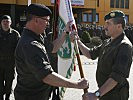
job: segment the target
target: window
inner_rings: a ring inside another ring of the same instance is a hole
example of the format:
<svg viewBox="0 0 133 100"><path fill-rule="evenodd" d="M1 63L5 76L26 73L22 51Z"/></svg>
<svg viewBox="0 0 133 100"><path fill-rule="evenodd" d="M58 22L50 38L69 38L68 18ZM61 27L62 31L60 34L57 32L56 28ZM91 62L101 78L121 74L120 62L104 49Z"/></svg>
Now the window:
<svg viewBox="0 0 133 100"><path fill-rule="evenodd" d="M89 13L88 18L88 22L92 22L92 15L93 14Z"/></svg>
<svg viewBox="0 0 133 100"><path fill-rule="evenodd" d="M112 8L116 7L114 8L124 8L129 9L129 0L110 0L110 7Z"/></svg>
<svg viewBox="0 0 133 100"><path fill-rule="evenodd" d="M125 0L125 8L127 8L128 10L129 6L129 0Z"/></svg>
<svg viewBox="0 0 133 100"><path fill-rule="evenodd" d="M110 7L113 8L114 8L114 0L110 0Z"/></svg>
<svg viewBox="0 0 133 100"><path fill-rule="evenodd" d="M120 8L124 8L124 0L121 0L121 3Z"/></svg>
<svg viewBox="0 0 133 100"><path fill-rule="evenodd" d="M99 22L99 14L96 14L96 22Z"/></svg>
<svg viewBox="0 0 133 100"><path fill-rule="evenodd" d="M116 0L116 6L114 7L119 8L119 0Z"/></svg>
<svg viewBox="0 0 133 100"><path fill-rule="evenodd" d="M92 13L83 13L83 22L90 22L90 24L93 20L93 18ZM96 22L99 22L99 14L96 14Z"/></svg>
<svg viewBox="0 0 133 100"><path fill-rule="evenodd" d="M83 15L83 22L87 22L88 20L88 15L89 14L85 13Z"/></svg>
<svg viewBox="0 0 133 100"><path fill-rule="evenodd" d="M97 0L97 7L99 7L99 0Z"/></svg>
<svg viewBox="0 0 133 100"><path fill-rule="evenodd" d="M129 21L129 15L125 15L126 23L130 22Z"/></svg>

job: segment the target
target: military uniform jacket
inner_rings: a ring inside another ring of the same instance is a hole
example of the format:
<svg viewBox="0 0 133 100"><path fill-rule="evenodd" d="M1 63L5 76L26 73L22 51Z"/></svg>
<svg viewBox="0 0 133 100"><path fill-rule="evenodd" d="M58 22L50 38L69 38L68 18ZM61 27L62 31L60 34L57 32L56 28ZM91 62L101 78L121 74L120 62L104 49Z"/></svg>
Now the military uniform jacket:
<svg viewBox="0 0 133 100"><path fill-rule="evenodd" d="M50 31L47 35L45 33L44 39L44 43L46 50L48 54L49 60L52 67L55 72L59 72L56 70L58 70L57 65L58 60L57 53L52 53L53 47L52 34Z"/></svg>
<svg viewBox="0 0 133 100"><path fill-rule="evenodd" d="M15 30L11 28L7 31L2 30L4 29L0 29L0 60L14 60L14 54L16 46L20 37L19 33Z"/></svg>
<svg viewBox="0 0 133 100"><path fill-rule="evenodd" d="M130 77L129 76L130 69L132 61L132 45L131 43L125 35L123 32L121 35L112 41L111 40L111 39L106 40L102 45L96 48L92 48L94 49L90 51L90 52L92 59L96 59L94 58L99 57L98 62L96 74L96 79L99 87L100 87L104 84L107 79L111 77L112 78L119 83L118 84L115 88L119 88L123 86L128 86L128 83L126 78Z"/></svg>
<svg viewBox="0 0 133 100"><path fill-rule="evenodd" d="M19 94L20 98L24 98L20 100L48 100L49 94L51 90L51 86L50 86L47 84L43 83L42 79L46 77L47 75L51 74L53 70L52 69L48 59L47 53L44 46L43 41L44 43L43 37L42 39L41 35L37 35L33 32L27 29L24 29L22 36L17 46L15 54L16 60L16 67L18 75L17 80L17 85L15 89L15 93Z"/></svg>

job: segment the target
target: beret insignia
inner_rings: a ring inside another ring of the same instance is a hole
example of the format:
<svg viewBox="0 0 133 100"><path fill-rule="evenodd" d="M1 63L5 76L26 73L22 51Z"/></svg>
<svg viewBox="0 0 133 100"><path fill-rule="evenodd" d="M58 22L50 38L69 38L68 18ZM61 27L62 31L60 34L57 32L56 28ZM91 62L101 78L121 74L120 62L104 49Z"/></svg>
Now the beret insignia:
<svg viewBox="0 0 133 100"><path fill-rule="evenodd" d="M110 14L111 17L115 17L115 13L113 12L111 13Z"/></svg>

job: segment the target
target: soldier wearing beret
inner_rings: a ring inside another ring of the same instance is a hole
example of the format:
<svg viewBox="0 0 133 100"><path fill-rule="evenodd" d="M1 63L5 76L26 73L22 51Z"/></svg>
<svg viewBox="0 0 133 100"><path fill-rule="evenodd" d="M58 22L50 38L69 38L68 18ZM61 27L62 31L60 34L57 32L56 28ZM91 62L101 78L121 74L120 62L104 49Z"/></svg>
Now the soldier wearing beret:
<svg viewBox="0 0 133 100"><path fill-rule="evenodd" d="M92 49L87 48L78 38L78 44L83 54L90 59L96 59L98 56L98 61L96 74L96 78L99 89L94 92L85 93L83 96L83 100L98 100L96 99L103 100L128 100L129 94L129 84L127 80L127 79L129 76L130 69L132 61L132 45L128 38L126 37L124 32L125 22L125 15L122 11L116 10L114 11L112 11L109 13L104 17L105 21L105 26L104 24L105 31L108 36L110 36L110 38L104 41L102 45L99 46ZM71 35L71 39L73 42L73 35Z"/></svg>
<svg viewBox="0 0 133 100"><path fill-rule="evenodd" d="M25 29L24 29L21 37L16 49L15 55L16 59L16 67L18 76L17 77L17 84L14 91L15 99L16 100L49 100L49 96L51 91L51 86L56 86L74 88L83 89L88 87L88 81L84 79L82 79L76 82L73 82L68 79L65 78L54 72L50 64L47 53L45 49L44 43L44 39L42 35L41 35L44 31L49 23L50 19L51 12L49 8L44 5L40 4L32 4L28 6L27 11L27 21ZM59 40L53 47L53 51L55 50L56 52L56 47L57 49L60 43Z"/></svg>
<svg viewBox="0 0 133 100"><path fill-rule="evenodd" d="M15 61L14 54L17 43L20 37L19 33L15 30L12 28L11 27L11 22L12 24L11 17L8 15L4 15L1 17L1 21L0 36L0 100L4 100L3 98L4 94L6 94L5 99L5 100L9 100L10 95L12 90L12 83L14 78L15 70L14 72L15 65Z"/></svg>

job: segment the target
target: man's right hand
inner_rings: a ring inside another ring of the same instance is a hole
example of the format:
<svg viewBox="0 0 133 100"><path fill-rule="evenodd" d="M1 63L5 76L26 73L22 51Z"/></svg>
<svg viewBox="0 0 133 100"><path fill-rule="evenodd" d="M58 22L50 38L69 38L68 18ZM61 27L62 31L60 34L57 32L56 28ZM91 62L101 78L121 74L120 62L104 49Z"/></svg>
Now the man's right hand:
<svg viewBox="0 0 133 100"><path fill-rule="evenodd" d="M78 32L75 31L73 32L69 35L70 37L71 42L75 43L74 42L76 38L76 40L80 40L80 39L78 35Z"/></svg>
<svg viewBox="0 0 133 100"><path fill-rule="evenodd" d="M65 29L66 32L70 32L71 30L71 25L73 21L68 21L70 22L67 22Z"/></svg>
<svg viewBox="0 0 133 100"><path fill-rule="evenodd" d="M83 89L88 89L89 88L89 84L88 80L87 80L83 78L79 80L78 83L78 87L76 88Z"/></svg>

